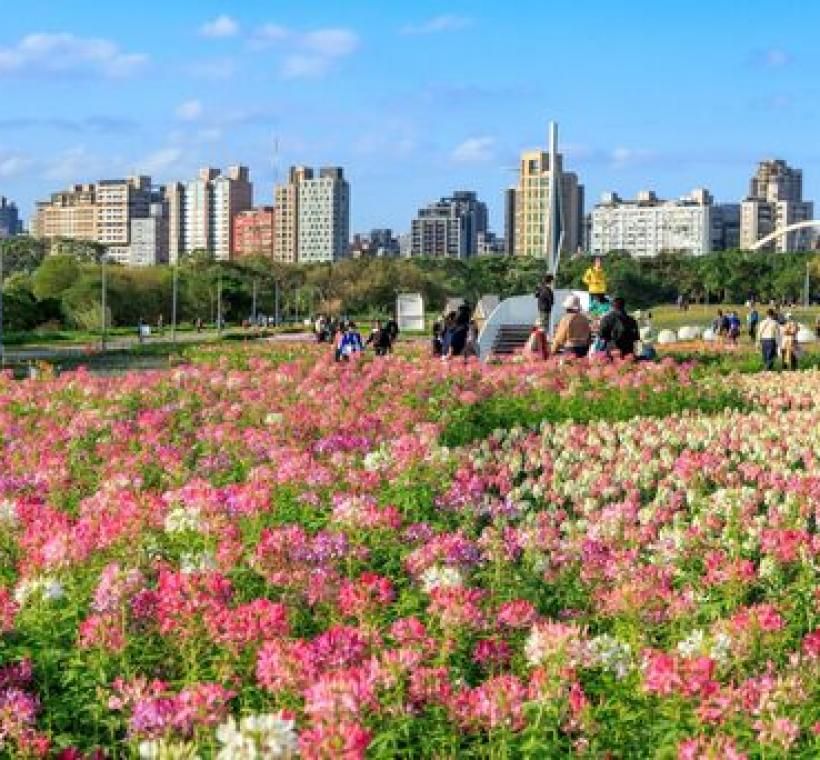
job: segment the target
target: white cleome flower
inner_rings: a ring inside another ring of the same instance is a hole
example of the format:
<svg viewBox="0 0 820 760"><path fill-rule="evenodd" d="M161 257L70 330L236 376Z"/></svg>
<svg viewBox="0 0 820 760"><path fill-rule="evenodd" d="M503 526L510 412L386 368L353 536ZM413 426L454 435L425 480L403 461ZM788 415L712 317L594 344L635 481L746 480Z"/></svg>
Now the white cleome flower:
<svg viewBox="0 0 820 760"><path fill-rule="evenodd" d="M11 526L16 526L18 523L18 517L15 501L4 499L0 501L0 524Z"/></svg>
<svg viewBox="0 0 820 760"><path fill-rule="evenodd" d="M185 743L177 743L162 739L143 740L139 745L138 749L141 760L200 760L200 756L192 745Z"/></svg>
<svg viewBox="0 0 820 760"><path fill-rule="evenodd" d="M14 598L18 605L23 606L30 600L34 598L38 598L50 602L61 600L65 595L65 590L63 584L55 578L51 576L44 576L20 581L17 586L14 592Z"/></svg>
<svg viewBox="0 0 820 760"><path fill-rule="evenodd" d="M696 629L685 639L677 644L677 652L682 656L687 657L691 657L702 653L704 649L705 639L704 631L701 629Z"/></svg>
<svg viewBox="0 0 820 760"><path fill-rule="evenodd" d="M166 517L164 523L164 528L167 533L179 533L191 531L195 532L198 531L201 525L201 520L199 510L182 507L176 507L169 512Z"/></svg>
<svg viewBox="0 0 820 760"><path fill-rule="evenodd" d="M287 759L296 757L298 744L294 721L275 714L259 714L242 717L238 725L234 718L229 718L216 729L216 738L222 746L217 756L217 760L253 760L267 758L278 758Z"/></svg>
<svg viewBox="0 0 820 760"><path fill-rule="evenodd" d="M187 574L210 571L216 569L217 565L213 553L206 551L198 553L184 553L180 555L180 572Z"/></svg>
<svg viewBox="0 0 820 760"><path fill-rule="evenodd" d="M463 578L459 570L451 567L446 567L432 566L423 572L420 579L425 592L429 593L435 588L455 587L463 585Z"/></svg>

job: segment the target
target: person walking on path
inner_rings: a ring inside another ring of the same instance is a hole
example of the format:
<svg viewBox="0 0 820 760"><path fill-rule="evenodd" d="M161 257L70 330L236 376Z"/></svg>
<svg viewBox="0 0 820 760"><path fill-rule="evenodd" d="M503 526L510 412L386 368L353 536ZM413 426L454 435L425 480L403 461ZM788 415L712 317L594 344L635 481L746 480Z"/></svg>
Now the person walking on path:
<svg viewBox="0 0 820 760"><path fill-rule="evenodd" d="M758 312L753 303L747 316L747 322L750 339L753 344L756 340L760 317Z"/></svg>
<svg viewBox="0 0 820 760"><path fill-rule="evenodd" d="M606 274L602 265L602 261L600 257L596 257L592 265L584 273L582 280L586 286L592 300L597 301L601 301L607 292L607 283Z"/></svg>
<svg viewBox="0 0 820 760"><path fill-rule="evenodd" d="M550 320L553 307L554 306L553 275L547 273L535 292L535 296L538 302L538 308L541 320L541 325L544 330L549 330L550 326Z"/></svg>
<svg viewBox="0 0 820 760"><path fill-rule="evenodd" d="M552 353L562 351L573 354L580 359L588 354L591 341L591 326L589 320L581 312L580 300L577 295L570 295L565 300L563 304L565 311L557 327L552 346Z"/></svg>
<svg viewBox="0 0 820 760"><path fill-rule="evenodd" d="M776 318L776 312L772 309L768 309L766 318L761 322L757 331L757 337L760 343L763 361L766 370L769 371L773 370L775 361L777 356L778 344L780 337L780 326Z"/></svg>
<svg viewBox="0 0 820 760"><path fill-rule="evenodd" d="M798 365L798 355L799 351L798 340L799 325L790 313L787 313L785 317L785 323L782 328L782 345L781 349L782 355L783 369L796 370Z"/></svg>
<svg viewBox="0 0 820 760"><path fill-rule="evenodd" d="M641 338L636 320L626 312L624 299L619 297L612 301L612 310L602 319L600 327L600 336L604 343L607 353L611 353L613 348L617 348L621 356L625 357L634 354L635 343Z"/></svg>

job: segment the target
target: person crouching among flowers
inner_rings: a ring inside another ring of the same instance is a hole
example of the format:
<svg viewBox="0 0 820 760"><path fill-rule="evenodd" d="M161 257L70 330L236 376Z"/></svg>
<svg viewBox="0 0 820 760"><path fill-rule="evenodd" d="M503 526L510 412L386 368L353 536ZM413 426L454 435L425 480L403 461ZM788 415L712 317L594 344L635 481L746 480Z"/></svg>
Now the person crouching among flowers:
<svg viewBox="0 0 820 760"><path fill-rule="evenodd" d="M553 353L561 352L574 354L577 358L584 358L588 353L591 341L591 326L589 320L581 312L580 298L576 295L570 295L565 299L563 306L566 312L559 322L553 341L552 347Z"/></svg>

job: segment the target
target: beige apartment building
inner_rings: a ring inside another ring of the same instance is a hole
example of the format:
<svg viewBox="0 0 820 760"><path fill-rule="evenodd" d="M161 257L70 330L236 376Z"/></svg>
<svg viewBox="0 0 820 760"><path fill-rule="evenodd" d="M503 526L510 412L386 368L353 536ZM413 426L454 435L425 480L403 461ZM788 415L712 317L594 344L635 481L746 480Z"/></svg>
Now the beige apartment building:
<svg viewBox="0 0 820 760"><path fill-rule="evenodd" d="M96 186L92 184L75 185L67 190L52 194L50 200L38 202L30 226L32 235L39 239L53 240L59 238L66 238L79 240L96 241L98 236L98 210L96 202Z"/></svg>
<svg viewBox="0 0 820 760"><path fill-rule="evenodd" d="M293 263L299 260L298 254L299 236L299 189L302 184L313 179L313 169L303 166L294 166L289 169L288 183L275 186L274 201L276 220L273 245L273 258L277 261Z"/></svg>
<svg viewBox="0 0 820 760"><path fill-rule="evenodd" d="M762 238L793 223L813 220L814 207L812 202L804 201L802 197L802 170L790 167L784 160L766 160L759 163L756 174L752 177L748 196L741 202L740 243L742 249L750 249ZM810 250L813 246L814 232L810 229L803 229L783 235L767 245L764 250L785 252Z"/></svg>
<svg viewBox="0 0 820 760"><path fill-rule="evenodd" d="M550 206L550 157L547 151L535 150L522 153L519 172L519 180L514 199L515 228L514 241L515 255L546 257L546 230ZM581 246L583 237L583 186L579 184L576 173L563 171L562 155L558 153L556 162L561 196L563 237L562 252L575 252Z"/></svg>
<svg viewBox="0 0 820 760"><path fill-rule="evenodd" d="M106 246L109 258L123 264L131 264L131 233L133 220L148 218L152 201L161 197L161 190L153 191L150 177L142 176L123 179L101 180L94 184L76 185L67 190L52 194L50 200L37 203L31 226L32 235L38 238L52 241L60 238L91 241Z"/></svg>

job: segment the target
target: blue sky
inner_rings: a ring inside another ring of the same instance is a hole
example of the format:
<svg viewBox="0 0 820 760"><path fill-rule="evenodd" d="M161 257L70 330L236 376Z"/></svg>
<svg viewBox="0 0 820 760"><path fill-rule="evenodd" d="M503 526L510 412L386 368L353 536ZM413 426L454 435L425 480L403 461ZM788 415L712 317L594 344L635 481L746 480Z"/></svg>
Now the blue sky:
<svg viewBox="0 0 820 760"><path fill-rule="evenodd" d="M759 159L779 156L804 169L806 196L820 199L819 63L815 50L820 4L783 0L776 5L761 0L672 3L644 2L430 2L397 3L318 0L303 3L254 0L176 0L141 4L85 0L0 0L0 193L15 199L28 219L34 200L71 183L141 172L163 181L188 178L201 165L249 164L257 203L271 203L273 181L292 163L344 165L352 185L352 229L386 226L405 231L416 207L458 188L475 189L489 205L494 226L501 225L503 188L512 183L519 151L544 144L547 120L559 120L566 167L577 172L587 188L588 207L607 188L629 196L648 186L669 197L706 185L721 200L739 200Z"/></svg>

